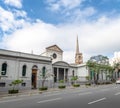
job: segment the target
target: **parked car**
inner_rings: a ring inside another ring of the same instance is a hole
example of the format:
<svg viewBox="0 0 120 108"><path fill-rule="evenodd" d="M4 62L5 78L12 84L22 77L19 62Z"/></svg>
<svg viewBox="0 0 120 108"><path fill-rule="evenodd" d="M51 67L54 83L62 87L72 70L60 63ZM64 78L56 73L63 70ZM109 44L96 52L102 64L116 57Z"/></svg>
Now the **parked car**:
<svg viewBox="0 0 120 108"><path fill-rule="evenodd" d="M116 84L120 84L120 78L116 80Z"/></svg>

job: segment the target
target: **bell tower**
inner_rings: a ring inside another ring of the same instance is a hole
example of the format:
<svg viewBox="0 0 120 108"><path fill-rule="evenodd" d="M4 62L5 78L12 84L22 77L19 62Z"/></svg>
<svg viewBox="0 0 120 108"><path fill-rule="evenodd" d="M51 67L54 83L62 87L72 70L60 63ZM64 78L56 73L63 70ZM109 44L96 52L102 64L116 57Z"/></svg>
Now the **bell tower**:
<svg viewBox="0 0 120 108"><path fill-rule="evenodd" d="M78 37L77 35L76 45L76 49L75 60L75 64L82 64L83 62L83 58L82 53L79 52L79 46Z"/></svg>

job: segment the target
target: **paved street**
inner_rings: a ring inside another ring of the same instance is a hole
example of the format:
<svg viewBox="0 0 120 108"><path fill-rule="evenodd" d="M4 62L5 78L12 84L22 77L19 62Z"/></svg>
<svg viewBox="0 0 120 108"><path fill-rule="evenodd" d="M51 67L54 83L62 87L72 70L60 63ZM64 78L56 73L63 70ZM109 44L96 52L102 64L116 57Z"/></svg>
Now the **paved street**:
<svg viewBox="0 0 120 108"><path fill-rule="evenodd" d="M96 87L83 88L69 89L57 91L50 92L46 92L38 95L38 94L30 96L20 95L22 96L12 97L6 97L1 99L0 102L0 108L81 108L102 108L114 108L112 107L119 108L120 106L120 85L116 85L115 84L111 85L104 85Z"/></svg>

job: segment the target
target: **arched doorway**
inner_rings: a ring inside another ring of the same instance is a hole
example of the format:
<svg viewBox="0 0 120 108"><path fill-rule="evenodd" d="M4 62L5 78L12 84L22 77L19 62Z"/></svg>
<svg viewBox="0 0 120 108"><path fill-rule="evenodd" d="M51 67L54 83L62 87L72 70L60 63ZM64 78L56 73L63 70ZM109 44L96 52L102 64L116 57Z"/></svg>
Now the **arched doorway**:
<svg viewBox="0 0 120 108"><path fill-rule="evenodd" d="M36 89L37 85L37 72L38 68L35 64L32 68L31 83L32 89Z"/></svg>

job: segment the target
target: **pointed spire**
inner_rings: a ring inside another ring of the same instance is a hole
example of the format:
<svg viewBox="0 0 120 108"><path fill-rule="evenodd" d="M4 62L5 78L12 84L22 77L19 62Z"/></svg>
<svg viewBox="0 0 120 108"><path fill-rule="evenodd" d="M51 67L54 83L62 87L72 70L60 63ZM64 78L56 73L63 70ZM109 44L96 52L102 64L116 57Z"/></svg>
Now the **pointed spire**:
<svg viewBox="0 0 120 108"><path fill-rule="evenodd" d="M83 62L83 58L82 53L79 52L79 48L78 35L77 36L76 45L76 49L75 60L75 64L82 64Z"/></svg>
<svg viewBox="0 0 120 108"><path fill-rule="evenodd" d="M79 44L78 40L78 36L77 34L77 38L76 42L77 40L76 45L76 54L79 54Z"/></svg>

